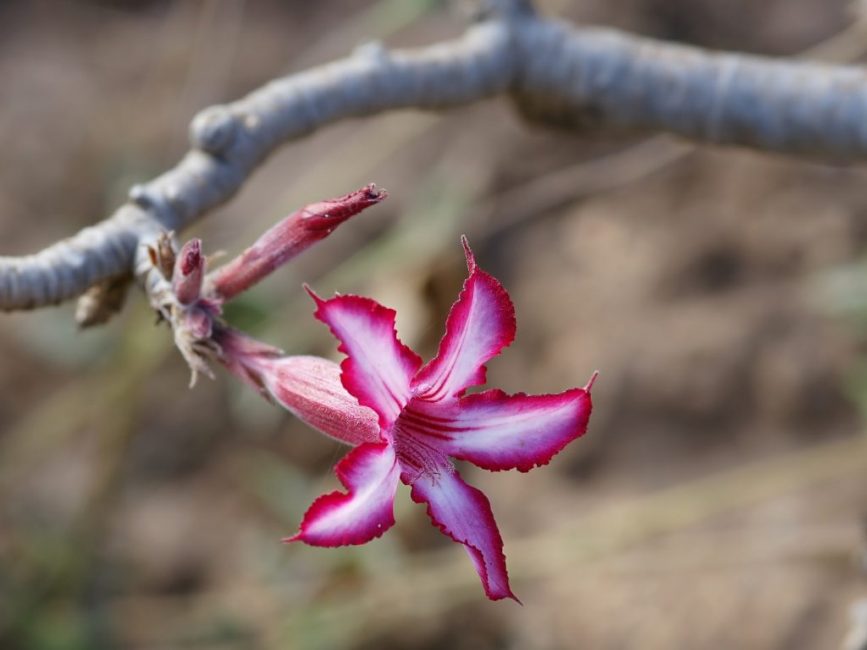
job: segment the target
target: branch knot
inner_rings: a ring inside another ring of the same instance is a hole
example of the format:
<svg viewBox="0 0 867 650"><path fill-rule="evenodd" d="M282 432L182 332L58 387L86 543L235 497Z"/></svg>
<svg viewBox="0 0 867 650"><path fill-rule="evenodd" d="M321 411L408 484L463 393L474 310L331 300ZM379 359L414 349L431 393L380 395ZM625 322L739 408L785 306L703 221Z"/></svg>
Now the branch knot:
<svg viewBox="0 0 867 650"><path fill-rule="evenodd" d="M204 151L216 156L221 156L233 143L240 125L237 117L225 106L219 105L205 109L197 114L190 125L190 139L193 146Z"/></svg>

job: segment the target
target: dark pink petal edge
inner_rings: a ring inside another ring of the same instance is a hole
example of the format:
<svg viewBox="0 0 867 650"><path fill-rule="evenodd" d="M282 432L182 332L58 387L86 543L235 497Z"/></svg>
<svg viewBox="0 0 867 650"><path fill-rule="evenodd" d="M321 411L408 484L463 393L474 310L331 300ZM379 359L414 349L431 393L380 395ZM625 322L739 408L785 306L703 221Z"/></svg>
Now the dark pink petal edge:
<svg viewBox="0 0 867 650"><path fill-rule="evenodd" d="M393 503L400 469L395 459L392 447L385 443L365 443L349 452L335 467L335 472L348 493L337 491L321 496L314 501L305 514L297 534L282 541L286 542L301 541L313 546L332 547L363 544L379 537L394 524ZM351 507L342 520L339 510L347 506ZM338 520L329 524L322 521L336 515ZM369 503L357 503L358 498L367 498Z"/></svg>

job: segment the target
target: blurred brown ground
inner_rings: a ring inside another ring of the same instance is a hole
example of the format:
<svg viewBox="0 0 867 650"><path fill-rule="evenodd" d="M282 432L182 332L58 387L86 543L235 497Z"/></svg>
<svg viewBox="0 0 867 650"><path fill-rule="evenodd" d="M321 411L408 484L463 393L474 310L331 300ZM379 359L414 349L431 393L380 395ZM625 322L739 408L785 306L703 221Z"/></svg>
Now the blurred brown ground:
<svg viewBox="0 0 867 650"><path fill-rule="evenodd" d="M330 470L344 450L277 411L224 375L188 391L185 366L135 293L121 317L99 331L76 332L69 306L0 319L0 648L143 648L838 648L847 632L849 606L864 595L862 519L867 511L867 454L862 441L867 270L858 264L867 243L867 176L864 169L705 147L685 154L674 141L637 135L566 134L525 126L501 100L440 115L400 112L336 126L282 150L257 173L239 196L196 228L210 250L236 251L291 208L375 181L391 190L389 202L345 227L233 308L231 319L289 351L335 355L334 342L313 320L299 285L368 294L398 309L402 338L430 354L464 274L457 236L466 231L483 266L504 281L517 306L518 341L490 366L491 385L539 393L581 384L599 368L590 432L546 468L527 474L466 472L492 498L521 606L487 602L463 550L440 536L402 492L397 503L398 526L384 538L361 548L327 550L279 544L314 497L337 484ZM30 252L108 214L133 182L149 178L174 162L186 148L185 126L198 109L242 95L270 78L345 54L367 38L413 47L461 33L461 17L435 1L211 2L6 2L0 6L0 231L3 255ZM849 21L844 0L575 0L540 4L564 17L702 45L784 55L800 52L846 28Z"/></svg>

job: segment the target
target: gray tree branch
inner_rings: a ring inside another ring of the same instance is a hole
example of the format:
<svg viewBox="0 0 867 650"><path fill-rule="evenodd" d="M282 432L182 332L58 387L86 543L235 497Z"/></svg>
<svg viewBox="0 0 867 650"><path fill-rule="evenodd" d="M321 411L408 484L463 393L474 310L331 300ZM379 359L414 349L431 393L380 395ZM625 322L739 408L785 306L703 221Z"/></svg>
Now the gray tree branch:
<svg viewBox="0 0 867 650"><path fill-rule="evenodd" d="M525 2L500 0L495 11L456 40L413 51L392 52L375 43L364 46L345 59L274 81L236 102L203 110L194 120L190 128L191 149L173 169L130 191L130 201L106 220L36 254L22 257L0 257L0 309L17 310L58 303L94 287L101 292L107 281L136 269L146 287L154 281L144 249L160 232L180 230L232 196L258 164L281 145L338 120L409 107L438 111L498 95L509 96L528 120L552 126L577 129L606 127L671 132L702 142L739 145L789 154L804 154L837 159L867 158L867 77L861 68L709 52L602 29L578 28L534 15Z"/></svg>

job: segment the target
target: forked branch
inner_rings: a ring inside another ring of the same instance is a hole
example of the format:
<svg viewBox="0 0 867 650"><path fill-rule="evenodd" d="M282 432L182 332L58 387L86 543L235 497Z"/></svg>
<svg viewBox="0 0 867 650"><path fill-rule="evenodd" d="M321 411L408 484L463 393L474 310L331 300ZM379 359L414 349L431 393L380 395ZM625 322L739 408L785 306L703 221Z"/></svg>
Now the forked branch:
<svg viewBox="0 0 867 650"><path fill-rule="evenodd" d="M131 189L129 202L104 221L32 256L0 258L0 309L13 310L52 305L92 289L78 319L96 323L111 313L95 294L117 295L118 280L137 268L142 275L151 271L143 247L165 231L178 231L229 199L240 187L256 166L279 146L339 120L408 107L439 111L499 95L508 96L529 121L569 129L608 128L672 132L702 142L737 145L782 153L855 160L867 157L867 76L861 68L709 52L697 48L663 43L606 29L578 28L534 14L528 3L518 0L491 0L492 11L458 39L411 51L389 51L377 43L361 47L348 58L270 82L238 102L206 109L195 118L190 128L191 148L177 166L149 182Z"/></svg>

